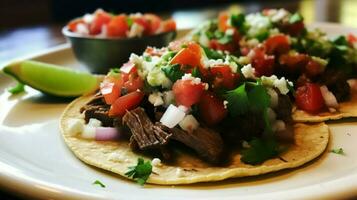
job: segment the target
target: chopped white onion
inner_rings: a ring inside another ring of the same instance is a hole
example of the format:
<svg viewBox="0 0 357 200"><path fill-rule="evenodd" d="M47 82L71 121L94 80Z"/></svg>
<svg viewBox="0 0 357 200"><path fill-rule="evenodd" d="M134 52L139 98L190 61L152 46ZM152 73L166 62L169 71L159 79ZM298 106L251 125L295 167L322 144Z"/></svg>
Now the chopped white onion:
<svg viewBox="0 0 357 200"><path fill-rule="evenodd" d="M82 132L84 127L83 128L83 124L82 120L78 119L70 119L68 123L68 128L69 128L68 132L72 135L77 135L77 134Z"/></svg>
<svg viewBox="0 0 357 200"><path fill-rule="evenodd" d="M148 101L155 106L160 106L164 104L164 100L162 99L162 95L163 96L161 92L155 92L151 94L150 94L148 98Z"/></svg>
<svg viewBox="0 0 357 200"><path fill-rule="evenodd" d="M135 68L135 63L131 62L126 62L128 63L123 64L121 68L120 67L120 71L128 74L132 69L134 66Z"/></svg>
<svg viewBox="0 0 357 200"><path fill-rule="evenodd" d="M102 126L102 122L99 120L94 118L90 118L88 124L86 125L93 127L101 127Z"/></svg>
<svg viewBox="0 0 357 200"><path fill-rule="evenodd" d="M184 112L177 107L171 104L169 106L161 118L160 121L162 124L170 128L172 128L176 126L185 116L185 112Z"/></svg>
<svg viewBox="0 0 357 200"><path fill-rule="evenodd" d="M118 139L120 135L119 134L119 130L118 132L117 128L111 127L96 127L95 134L95 140L100 141L105 141Z"/></svg>
<svg viewBox="0 0 357 200"><path fill-rule="evenodd" d="M192 132L199 127L199 123L195 118L193 115L186 115L183 120L179 123L179 126L184 130L188 132Z"/></svg>
<svg viewBox="0 0 357 200"><path fill-rule="evenodd" d="M327 87L324 85L320 87L320 90L322 94L325 104L327 107L338 108L339 106L336 98L333 93L329 91Z"/></svg>
<svg viewBox="0 0 357 200"><path fill-rule="evenodd" d="M183 105L179 105L178 108L179 109L185 113L188 113L190 110L190 108Z"/></svg>
<svg viewBox="0 0 357 200"><path fill-rule="evenodd" d="M96 134L96 127L90 126L84 126L84 128L81 135L83 138L90 139L94 139Z"/></svg>

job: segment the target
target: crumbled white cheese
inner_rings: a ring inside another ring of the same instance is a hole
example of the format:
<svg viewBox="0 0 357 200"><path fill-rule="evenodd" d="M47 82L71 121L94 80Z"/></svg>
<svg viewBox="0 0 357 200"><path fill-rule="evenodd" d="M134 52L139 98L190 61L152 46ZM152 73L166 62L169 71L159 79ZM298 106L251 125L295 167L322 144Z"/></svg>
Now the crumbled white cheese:
<svg viewBox="0 0 357 200"><path fill-rule="evenodd" d="M180 127L184 130L188 132L192 132L199 127L199 123L195 118L193 115L186 115L183 119L179 124Z"/></svg>
<svg viewBox="0 0 357 200"><path fill-rule="evenodd" d="M229 102L225 100L224 99L223 104L225 109L227 109L227 106Z"/></svg>
<svg viewBox="0 0 357 200"><path fill-rule="evenodd" d="M83 128L83 123L81 119L77 119L73 118L68 121L68 130L69 134L74 135L76 135L82 132L84 127Z"/></svg>
<svg viewBox="0 0 357 200"><path fill-rule="evenodd" d="M163 97L162 99L163 94L160 92L153 92L155 93L151 93L148 98L148 101L155 106L160 106L164 104Z"/></svg>
<svg viewBox="0 0 357 200"><path fill-rule="evenodd" d="M173 103L175 98L174 99L174 95L172 91L173 90L171 90L163 92L163 96L164 104L166 107Z"/></svg>
<svg viewBox="0 0 357 200"><path fill-rule="evenodd" d="M153 158L151 162L152 166L157 167L161 166L162 164L160 159L158 158Z"/></svg>
<svg viewBox="0 0 357 200"><path fill-rule="evenodd" d="M206 59L208 60L204 60L203 63L205 68L209 68L214 66L223 65L226 63L221 59Z"/></svg>
<svg viewBox="0 0 357 200"><path fill-rule="evenodd" d="M128 35L126 36L130 38L135 37L141 37L143 33L144 29L144 27L136 23L133 23L130 29L126 34Z"/></svg>
<svg viewBox="0 0 357 200"><path fill-rule="evenodd" d="M81 135L83 138L92 139L94 139L96 134L96 127L90 126L84 126L84 128Z"/></svg>
<svg viewBox="0 0 357 200"><path fill-rule="evenodd" d="M184 80L191 80L192 84L199 84L201 83L201 79L197 77L193 77L192 74L188 73L185 73L184 76L183 75L181 79Z"/></svg>
<svg viewBox="0 0 357 200"><path fill-rule="evenodd" d="M284 9L279 9L276 13L271 16L271 20L274 22L276 22L280 21L286 17L287 17L289 13Z"/></svg>
<svg viewBox="0 0 357 200"><path fill-rule="evenodd" d="M129 161L126 156L121 153L115 152L111 153L108 157L109 162L110 161L119 162L127 162Z"/></svg>
<svg viewBox="0 0 357 200"><path fill-rule="evenodd" d="M270 97L270 105L272 108L276 108L278 105L278 96L277 92L273 89L271 88L267 88L267 92Z"/></svg>
<svg viewBox="0 0 357 200"><path fill-rule="evenodd" d="M130 62L135 64L136 65L137 65L141 66L143 61L144 61L142 56L138 56L137 54L133 53L132 52L129 58L129 60Z"/></svg>
<svg viewBox="0 0 357 200"><path fill-rule="evenodd" d="M87 24L89 24L94 20L94 16L91 14L87 14L89 13L85 14L83 17L83 21Z"/></svg>
<svg viewBox="0 0 357 200"><path fill-rule="evenodd" d="M256 78L255 74L255 70L252 66L251 64L248 64L244 66L241 69L241 71L244 77L246 78L250 78L254 79Z"/></svg>
<svg viewBox="0 0 357 200"><path fill-rule="evenodd" d="M293 83L285 79L285 77L278 79L278 77L274 75L273 75L269 77L263 76L261 77L262 83L262 84L267 86L276 87L280 92L280 93L285 95L286 94L289 92L288 85L293 86Z"/></svg>
<svg viewBox="0 0 357 200"><path fill-rule="evenodd" d="M271 24L269 18L260 14L261 13L254 13L246 16L246 21L250 27L247 34L250 37L254 37L258 35L263 33L263 32L267 31Z"/></svg>
<svg viewBox="0 0 357 200"><path fill-rule="evenodd" d="M89 34L89 30L85 24L81 23L77 24L76 28L76 32L82 35L87 35Z"/></svg>
<svg viewBox="0 0 357 200"><path fill-rule="evenodd" d="M240 57L239 57L237 62L242 65L246 65L250 63L251 61L251 59L247 56L242 56Z"/></svg>
<svg viewBox="0 0 357 200"><path fill-rule="evenodd" d="M102 122L99 120L94 118L90 118L87 125L93 127L101 127L102 126Z"/></svg>
<svg viewBox="0 0 357 200"><path fill-rule="evenodd" d="M276 120L274 124L272 126L272 130L275 132L284 131L286 128L285 122L281 120Z"/></svg>

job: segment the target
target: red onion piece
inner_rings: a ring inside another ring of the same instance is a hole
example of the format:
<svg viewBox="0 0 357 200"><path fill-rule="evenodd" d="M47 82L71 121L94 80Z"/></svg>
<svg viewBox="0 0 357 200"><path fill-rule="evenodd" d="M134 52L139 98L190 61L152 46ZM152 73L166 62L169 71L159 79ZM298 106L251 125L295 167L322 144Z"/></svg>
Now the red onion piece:
<svg viewBox="0 0 357 200"><path fill-rule="evenodd" d="M114 140L118 139L120 135L119 131L115 128L111 127L97 127L96 129L95 140L100 141L107 141Z"/></svg>
<svg viewBox="0 0 357 200"><path fill-rule="evenodd" d="M128 62L124 64L123 65L120 69L120 71L126 73L130 73L133 67L134 68L135 67L135 63Z"/></svg>

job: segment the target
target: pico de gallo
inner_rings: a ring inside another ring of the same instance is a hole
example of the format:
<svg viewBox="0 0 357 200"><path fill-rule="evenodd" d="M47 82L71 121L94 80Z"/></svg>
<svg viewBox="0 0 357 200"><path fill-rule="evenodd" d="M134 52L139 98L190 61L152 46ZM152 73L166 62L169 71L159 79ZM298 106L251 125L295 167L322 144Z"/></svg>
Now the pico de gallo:
<svg viewBox="0 0 357 200"><path fill-rule="evenodd" d="M116 15L106 12L102 9L98 9L92 14L87 14L80 18L77 18L69 22L67 26L70 31L84 36L113 37L117 37L128 38L146 36L153 35L176 30L176 22L172 19L163 20L157 15L148 13L144 14L139 13L127 15L125 14L120 14Z"/></svg>
<svg viewBox="0 0 357 200"><path fill-rule="evenodd" d="M251 64L240 65L236 56L232 55L223 55L202 47L196 42L177 41L172 43L167 47L159 49L148 47L141 56L135 54L131 55L129 61L119 68L110 70L100 85L100 90L95 99L87 104L83 110L87 124L100 124L106 127L114 127L118 130L125 126L131 130L130 146L135 150L151 152L155 149L162 153L161 158L170 159L166 150L172 143L167 139L179 141L196 152L198 156L209 163L218 164L223 162L227 155L225 150L241 148L243 162L254 165L279 155L282 150L281 142L293 142L293 123L291 117L292 106L288 94L293 86L291 82L284 78L279 78L274 75L256 77ZM149 131L153 131L161 139L156 140L144 134ZM94 136L102 140L103 136Z"/></svg>
<svg viewBox="0 0 357 200"><path fill-rule="evenodd" d="M346 36L342 35L331 38L328 38L325 33L319 30L308 30L305 25L302 16L298 13L290 13L283 9L266 9L260 12L249 14L223 12L219 14L217 19L209 21L196 29L192 35L192 39L196 41L206 48L213 50L222 54L234 55L238 57L238 63L242 65L250 64L254 70L254 76L258 77L275 75L278 77L284 77L293 82L295 91L294 96L297 108L315 114L326 111L333 112L338 111L339 106L339 102L347 101L350 97L351 88L356 86L348 83L348 79L357 79L357 37L352 34Z"/></svg>

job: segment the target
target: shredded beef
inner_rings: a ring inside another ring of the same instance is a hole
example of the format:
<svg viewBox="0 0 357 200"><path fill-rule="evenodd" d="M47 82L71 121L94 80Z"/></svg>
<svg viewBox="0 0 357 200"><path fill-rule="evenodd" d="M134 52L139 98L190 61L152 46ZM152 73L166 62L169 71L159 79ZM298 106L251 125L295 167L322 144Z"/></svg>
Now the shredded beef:
<svg viewBox="0 0 357 200"><path fill-rule="evenodd" d="M99 94L97 94L93 99L84 106L82 107L80 111L83 112L84 112L85 118L87 124L90 118L94 118L102 122L103 126L107 127L111 127L113 126L114 118L110 117L109 117L108 113L109 113L110 106L106 104L103 100L103 96Z"/></svg>
<svg viewBox="0 0 357 200"><path fill-rule="evenodd" d="M334 94L338 102L342 102L348 100L350 96L350 87L347 82L348 77L346 73L340 70L336 70L330 69L332 70L327 70L320 78L319 76L320 84L326 85L330 91Z"/></svg>
<svg viewBox="0 0 357 200"><path fill-rule="evenodd" d="M273 110L275 111L277 115L277 119L281 119L285 121L291 121L292 119L291 114L292 116L292 104L289 97L290 96L279 94L278 99L278 106Z"/></svg>
<svg viewBox="0 0 357 200"><path fill-rule="evenodd" d="M123 123L128 126L132 133L132 136L135 140L138 146L141 150L146 149L154 148L158 148L163 145L167 144L171 135L171 134L164 131L159 127L153 124L142 108L139 107L135 109L127 112L122 119Z"/></svg>

